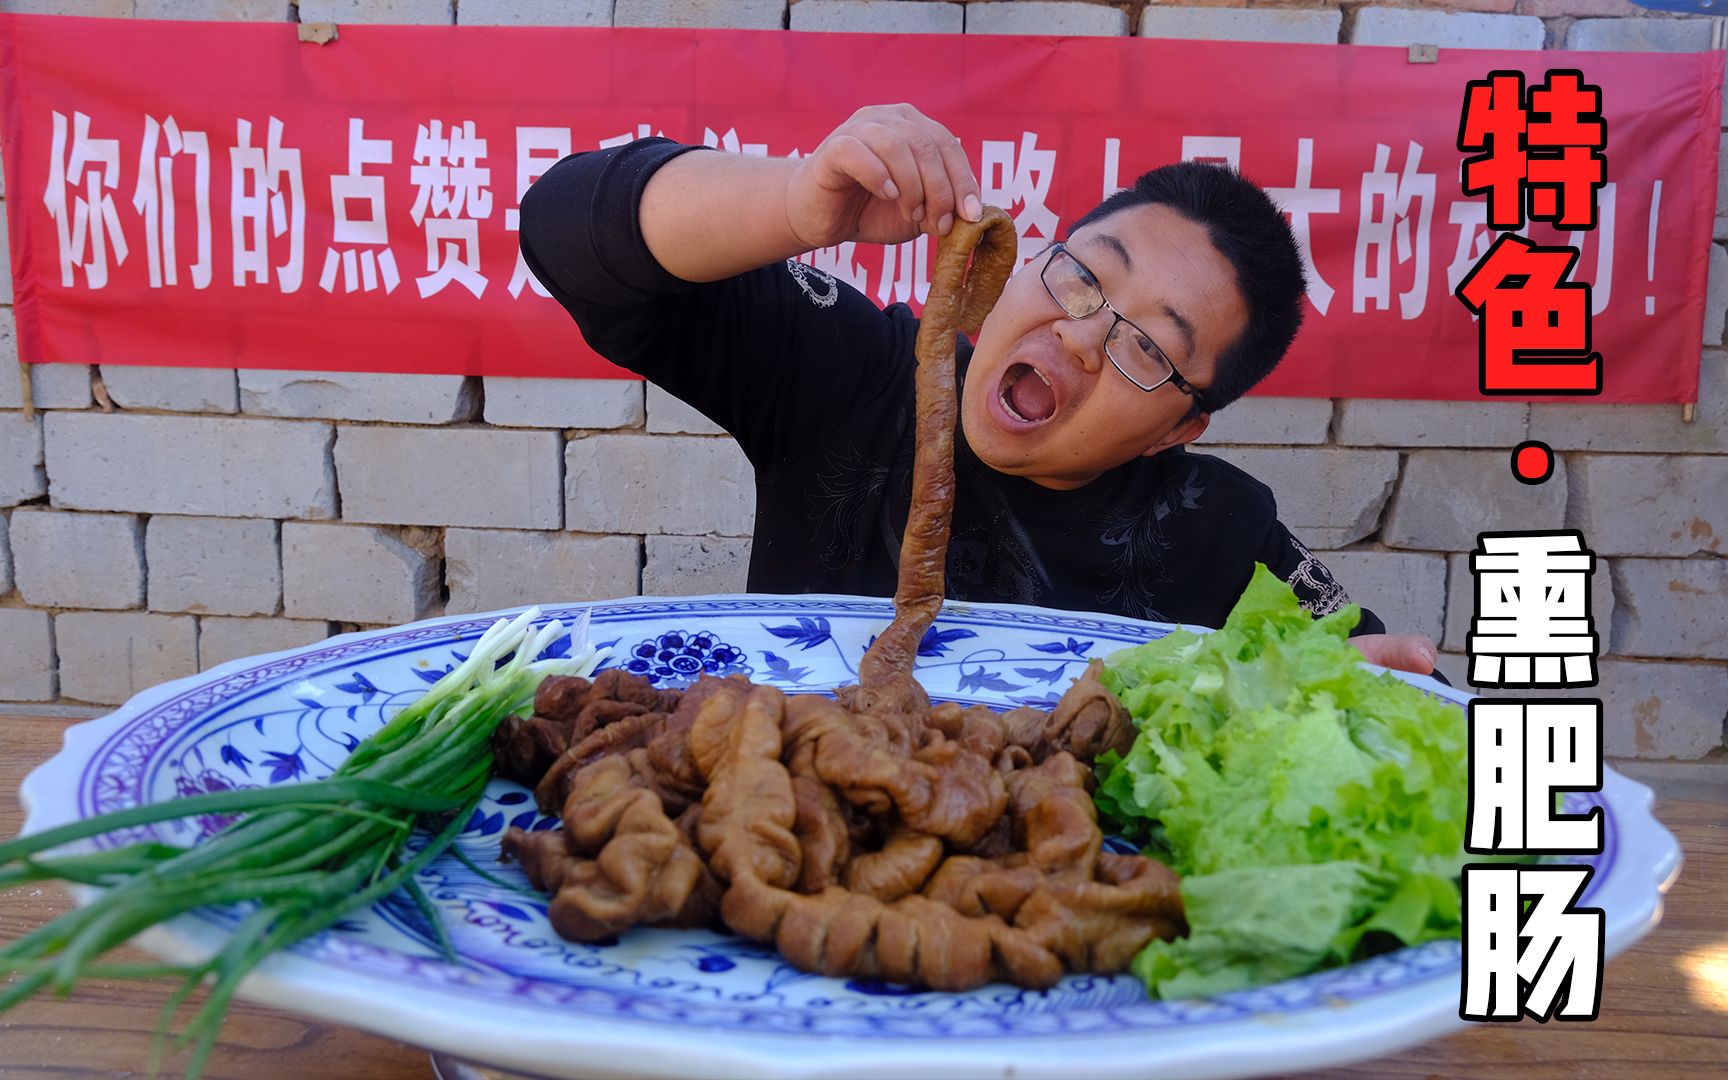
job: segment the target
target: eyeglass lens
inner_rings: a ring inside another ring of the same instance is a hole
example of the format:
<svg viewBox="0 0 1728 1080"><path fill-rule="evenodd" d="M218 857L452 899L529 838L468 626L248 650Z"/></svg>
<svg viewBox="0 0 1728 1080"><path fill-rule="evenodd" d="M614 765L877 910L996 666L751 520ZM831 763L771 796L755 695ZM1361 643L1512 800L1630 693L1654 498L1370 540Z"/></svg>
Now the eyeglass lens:
<svg viewBox="0 0 1728 1080"><path fill-rule="evenodd" d="M1104 308L1105 298L1099 284L1086 268L1064 250L1057 250L1046 268L1044 278L1054 297L1067 314L1076 319L1085 318ZM1106 341L1106 348L1111 358L1142 386L1151 386L1170 378L1171 368L1156 345L1124 319L1116 318Z"/></svg>

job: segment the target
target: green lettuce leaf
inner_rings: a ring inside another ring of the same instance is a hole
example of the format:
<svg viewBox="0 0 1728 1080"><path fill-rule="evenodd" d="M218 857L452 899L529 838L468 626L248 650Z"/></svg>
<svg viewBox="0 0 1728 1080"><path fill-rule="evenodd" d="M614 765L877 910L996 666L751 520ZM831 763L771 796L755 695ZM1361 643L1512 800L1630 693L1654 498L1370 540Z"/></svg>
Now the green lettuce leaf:
<svg viewBox="0 0 1728 1080"><path fill-rule="evenodd" d="M1389 675L1369 672L1347 638L1360 613L1353 605L1316 621L1278 577L1261 565L1223 628L1209 635L1183 631L1109 656L1104 679L1132 714L1139 733L1128 754L1100 757L1097 803L1105 819L1182 874L1190 937L1148 945L1133 968L1157 997L1215 993L1292 976L1377 950L1459 934L1459 879L1467 808L1464 713Z"/></svg>

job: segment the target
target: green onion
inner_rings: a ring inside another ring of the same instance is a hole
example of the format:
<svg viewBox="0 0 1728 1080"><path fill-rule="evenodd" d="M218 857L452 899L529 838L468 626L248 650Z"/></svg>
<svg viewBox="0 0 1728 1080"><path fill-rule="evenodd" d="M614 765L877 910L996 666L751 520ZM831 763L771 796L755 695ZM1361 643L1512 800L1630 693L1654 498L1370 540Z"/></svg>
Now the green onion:
<svg viewBox="0 0 1728 1080"><path fill-rule="evenodd" d="M104 887L92 901L0 948L0 972L16 976L0 989L0 1012L44 987L67 992L80 977L180 977L163 1012L150 1068L154 1072L170 1025L199 986L209 981L209 996L176 1038L176 1047L194 1045L185 1076L200 1076L238 983L270 953L319 931L401 887L431 920L442 955L455 959L448 932L412 875L452 845L481 798L492 768L491 736L506 716L529 713L538 684L552 674L590 675L602 655L586 644L587 614L570 629L553 620L535 631L539 608L487 629L467 659L360 744L329 778L263 789L229 791L128 808L0 843L0 889L47 879ZM213 958L192 966L103 965L100 957L140 932L201 906L245 904L248 912ZM151 823L217 813L245 815L203 843L184 849L151 841L105 850L43 856L68 844ZM569 659L534 660L567 629L573 641ZM409 838L416 829L433 835L410 853Z"/></svg>

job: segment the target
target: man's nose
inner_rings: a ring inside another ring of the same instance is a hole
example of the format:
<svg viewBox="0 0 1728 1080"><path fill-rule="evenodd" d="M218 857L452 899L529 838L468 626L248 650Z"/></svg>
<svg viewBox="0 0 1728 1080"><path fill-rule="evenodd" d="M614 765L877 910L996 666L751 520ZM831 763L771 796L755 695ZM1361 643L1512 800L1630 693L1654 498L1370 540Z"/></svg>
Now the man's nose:
<svg viewBox="0 0 1728 1080"><path fill-rule="evenodd" d="M1053 328L1065 349L1089 373L1096 373L1106 363L1105 342L1111 320L1103 312L1078 320L1063 315L1056 321Z"/></svg>

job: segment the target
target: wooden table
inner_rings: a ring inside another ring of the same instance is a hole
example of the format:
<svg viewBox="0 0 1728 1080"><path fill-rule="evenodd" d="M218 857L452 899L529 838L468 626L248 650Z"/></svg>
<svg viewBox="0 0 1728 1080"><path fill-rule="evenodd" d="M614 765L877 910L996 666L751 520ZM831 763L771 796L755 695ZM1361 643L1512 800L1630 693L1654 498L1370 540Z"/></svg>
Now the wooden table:
<svg viewBox="0 0 1728 1080"><path fill-rule="evenodd" d="M1401 1054L1346 1068L1306 1074L1300 1080L1410 1078L1602 1078L1606 1080L1695 1080L1728 1074L1728 791L1720 799L1659 804L1658 816L1680 839L1687 862L1669 895L1662 925L1606 967L1600 1018L1594 1023L1488 1025L1458 1033ZM166 983L92 981L65 1000L38 997L0 1017L0 1076L10 1080L141 1075ZM208 1077L328 1080L426 1080L431 1074L426 1051L330 1023L242 1002L233 1006L207 1072ZM58 751L67 719L0 716L0 838L17 834L23 820L14 795L26 773ZM65 910L69 901L57 887L26 887L0 895L0 940L9 940Z"/></svg>

